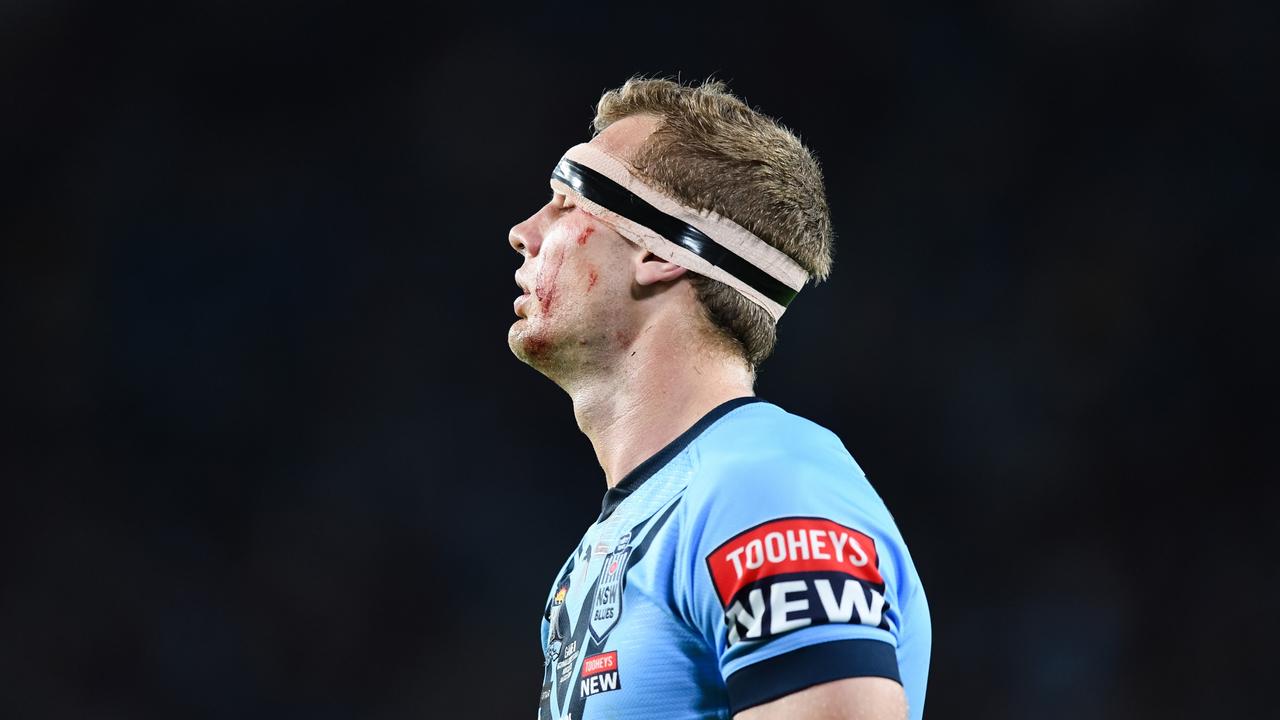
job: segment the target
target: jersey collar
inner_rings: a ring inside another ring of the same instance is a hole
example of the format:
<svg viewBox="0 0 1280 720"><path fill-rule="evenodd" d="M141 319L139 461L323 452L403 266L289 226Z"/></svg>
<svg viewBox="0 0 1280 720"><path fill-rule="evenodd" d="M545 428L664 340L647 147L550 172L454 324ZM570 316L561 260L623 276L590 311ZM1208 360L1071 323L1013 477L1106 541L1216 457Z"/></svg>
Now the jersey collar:
<svg viewBox="0 0 1280 720"><path fill-rule="evenodd" d="M732 399L721 404L711 410L683 433L659 451L641 463L624 477L619 483L605 493L602 503L602 512L597 522L607 519L621 502L682 451L711 425L729 412L745 405L757 402L764 402L760 398L752 396Z"/></svg>

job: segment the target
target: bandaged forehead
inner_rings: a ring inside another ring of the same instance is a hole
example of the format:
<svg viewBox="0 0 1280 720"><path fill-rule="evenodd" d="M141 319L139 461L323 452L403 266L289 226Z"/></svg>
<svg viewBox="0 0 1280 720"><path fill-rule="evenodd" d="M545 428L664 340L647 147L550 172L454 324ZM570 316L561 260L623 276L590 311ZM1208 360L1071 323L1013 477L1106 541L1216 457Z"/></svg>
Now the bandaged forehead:
<svg viewBox="0 0 1280 720"><path fill-rule="evenodd" d="M641 181L626 162L590 144L580 144L567 151L551 174L552 190L572 197L580 208L615 228L617 232L662 259L727 284L766 310L777 321L809 277L794 260L731 220L712 212L688 207Z"/></svg>

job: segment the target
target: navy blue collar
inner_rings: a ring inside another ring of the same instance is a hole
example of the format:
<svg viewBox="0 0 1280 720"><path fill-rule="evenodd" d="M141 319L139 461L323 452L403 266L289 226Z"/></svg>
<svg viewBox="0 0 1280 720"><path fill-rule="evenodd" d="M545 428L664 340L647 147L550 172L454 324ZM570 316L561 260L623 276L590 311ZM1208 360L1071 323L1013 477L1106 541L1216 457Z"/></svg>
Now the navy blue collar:
<svg viewBox="0 0 1280 720"><path fill-rule="evenodd" d="M711 425L725 415L738 407L757 402L763 402L759 397L741 397L724 402L710 411L679 436L627 474L619 483L605 493L602 503L602 512L597 522L605 520L625 498L637 489L654 474L668 463Z"/></svg>

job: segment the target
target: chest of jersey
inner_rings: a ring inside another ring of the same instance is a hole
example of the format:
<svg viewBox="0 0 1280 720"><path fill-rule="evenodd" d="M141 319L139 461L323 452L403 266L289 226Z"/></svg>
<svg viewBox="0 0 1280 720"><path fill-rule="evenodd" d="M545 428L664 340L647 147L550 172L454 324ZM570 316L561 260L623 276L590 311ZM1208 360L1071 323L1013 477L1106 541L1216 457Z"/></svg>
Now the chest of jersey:
<svg viewBox="0 0 1280 720"><path fill-rule="evenodd" d="M678 543L675 517L684 485L678 468L650 481L606 519L589 527L573 556L565 564L549 597L542 625L545 666L539 709L539 720L600 718L721 717L711 706L720 683L715 660L699 636L684 623L672 608L671 565ZM655 706L669 705L666 711L655 714Z"/></svg>

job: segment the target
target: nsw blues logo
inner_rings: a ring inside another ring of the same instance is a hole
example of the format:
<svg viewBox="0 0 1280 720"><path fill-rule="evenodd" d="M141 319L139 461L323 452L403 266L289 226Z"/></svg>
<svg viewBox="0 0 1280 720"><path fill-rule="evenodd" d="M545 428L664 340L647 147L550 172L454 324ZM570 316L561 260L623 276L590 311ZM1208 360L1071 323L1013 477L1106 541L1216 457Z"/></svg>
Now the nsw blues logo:
<svg viewBox="0 0 1280 720"><path fill-rule="evenodd" d="M614 550L604 558L591 610L589 628L593 639L601 644L617 623L622 611L622 595L624 588L627 565L632 549L630 542L632 534L626 533L619 540Z"/></svg>

